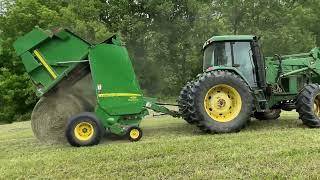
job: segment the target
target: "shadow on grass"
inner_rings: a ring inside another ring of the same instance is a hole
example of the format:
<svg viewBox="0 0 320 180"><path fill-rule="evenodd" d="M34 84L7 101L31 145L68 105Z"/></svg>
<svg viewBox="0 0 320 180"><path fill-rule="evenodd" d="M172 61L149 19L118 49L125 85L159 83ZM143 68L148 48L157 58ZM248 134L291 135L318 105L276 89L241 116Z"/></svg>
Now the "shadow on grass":
<svg viewBox="0 0 320 180"><path fill-rule="evenodd" d="M150 119L142 123L143 136L141 140L149 139L166 138L190 136L196 136L207 135L207 134L199 130L195 125L191 125L181 119L167 118L168 119L160 120ZM304 129L309 127L304 126L299 118L297 113L293 112L284 112L279 119L273 120L266 120L262 121L252 118L250 122L246 128L241 131L242 132L266 131L270 130L293 129ZM118 136L110 133L106 133L100 144L126 143L130 143L130 142L127 136Z"/></svg>
<svg viewBox="0 0 320 180"><path fill-rule="evenodd" d="M248 131L255 131L263 129L294 129L309 128L305 126L299 118L298 114L294 112L284 112L280 115L282 116L278 119L272 120L257 120L253 118L252 118L250 122L245 130Z"/></svg>
<svg viewBox="0 0 320 180"><path fill-rule="evenodd" d="M143 135L142 139L147 139L145 138L152 139L162 137L195 136L205 134L199 130L196 126L188 124L188 123L180 119L168 118L170 119L159 120L149 119L145 120L146 122L147 123L142 123L141 127L143 131ZM118 136L107 132L101 143L105 144L112 143L118 143L124 142L122 143L130 142L128 136Z"/></svg>

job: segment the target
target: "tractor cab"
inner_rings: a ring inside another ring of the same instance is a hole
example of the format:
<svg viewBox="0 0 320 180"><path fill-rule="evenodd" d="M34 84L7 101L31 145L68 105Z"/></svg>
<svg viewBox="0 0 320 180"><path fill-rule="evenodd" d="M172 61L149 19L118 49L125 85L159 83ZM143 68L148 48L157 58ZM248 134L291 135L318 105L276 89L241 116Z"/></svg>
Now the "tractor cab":
<svg viewBox="0 0 320 180"><path fill-rule="evenodd" d="M206 41L203 47L204 56L203 63L203 72L220 69L223 70L235 71L239 75L249 84L251 88L261 88L265 87L265 73L264 62L257 40L256 36L250 35L231 35L227 36L215 36Z"/></svg>

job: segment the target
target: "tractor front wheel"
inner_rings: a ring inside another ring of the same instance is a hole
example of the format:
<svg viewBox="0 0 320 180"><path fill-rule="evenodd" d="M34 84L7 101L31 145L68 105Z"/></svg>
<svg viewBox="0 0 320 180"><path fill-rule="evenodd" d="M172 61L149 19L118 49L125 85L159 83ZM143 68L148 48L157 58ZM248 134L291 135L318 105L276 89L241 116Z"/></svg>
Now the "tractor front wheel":
<svg viewBox="0 0 320 180"><path fill-rule="evenodd" d="M91 113L82 113L82 114L72 117L69 121L67 125L66 132L66 137L70 145L78 147L83 146L90 146L97 145L100 141L100 140L104 133L104 129L103 126L99 120Z"/></svg>
<svg viewBox="0 0 320 180"><path fill-rule="evenodd" d="M320 89L319 84L309 84L301 91L297 98L296 105L296 109L299 114L299 118L303 121L303 123L309 127L316 128L314 127L319 128L320 126Z"/></svg>

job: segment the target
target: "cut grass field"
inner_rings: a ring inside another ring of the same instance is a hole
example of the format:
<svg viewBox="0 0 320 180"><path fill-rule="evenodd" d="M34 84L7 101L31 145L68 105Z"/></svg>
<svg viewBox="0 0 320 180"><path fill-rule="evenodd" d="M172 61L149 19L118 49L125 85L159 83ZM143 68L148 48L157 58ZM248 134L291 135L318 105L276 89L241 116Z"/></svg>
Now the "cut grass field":
<svg viewBox="0 0 320 180"><path fill-rule="evenodd" d="M32 178L73 179L91 178L96 179L126 179L133 178L156 179L184 179L188 178L197 179L273 178L281 179L290 178L318 178L320 166L320 129L310 129L303 126L296 113L283 113L279 120L267 121L252 121L249 127L239 133L218 135L209 135L201 133L197 128L189 125L182 120L168 117L146 119L142 125L144 136L140 142L133 143L117 138L105 138L101 144L93 147L75 148L68 145L47 145L41 144L33 137L29 122L16 123L0 126L0 179Z"/></svg>

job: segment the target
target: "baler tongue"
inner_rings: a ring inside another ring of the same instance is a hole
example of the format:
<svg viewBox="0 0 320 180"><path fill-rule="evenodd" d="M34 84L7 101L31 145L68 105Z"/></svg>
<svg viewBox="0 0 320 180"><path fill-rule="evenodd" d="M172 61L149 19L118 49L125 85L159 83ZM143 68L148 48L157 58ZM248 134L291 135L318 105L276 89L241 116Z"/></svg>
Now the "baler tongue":
<svg viewBox="0 0 320 180"><path fill-rule="evenodd" d="M65 125L68 120L72 115L84 112L93 111L96 99L90 72L89 64L87 60L88 52L91 44L85 41L67 30L62 30L54 34L35 27L35 29L19 39L14 43L14 47L17 53L21 58L24 65L33 83L35 84L37 96L41 97L34 109L32 113L31 122L32 128L35 135L41 142L54 143L65 141L64 135Z"/></svg>

